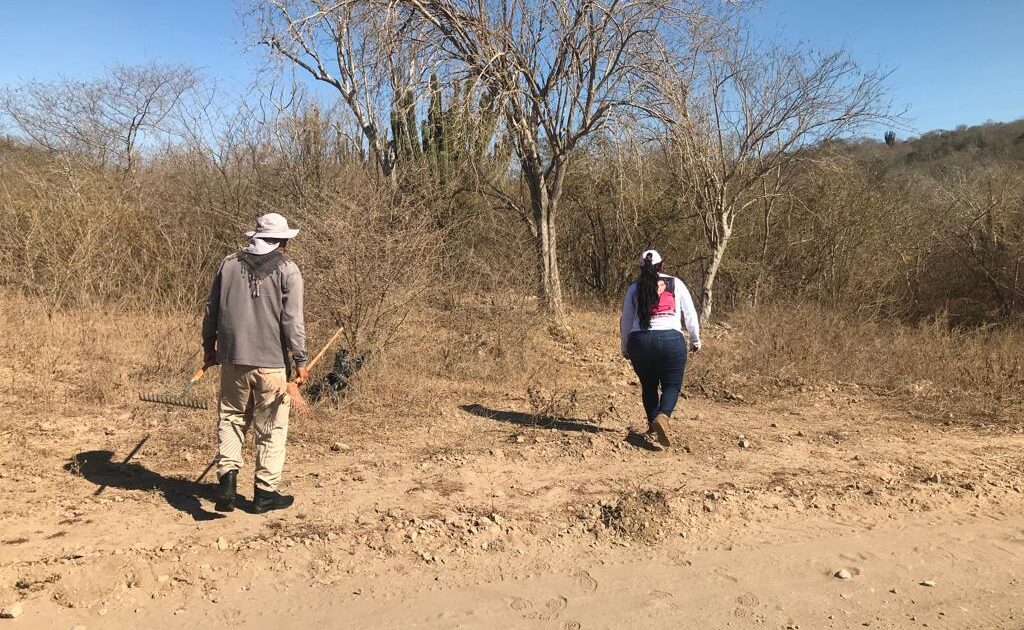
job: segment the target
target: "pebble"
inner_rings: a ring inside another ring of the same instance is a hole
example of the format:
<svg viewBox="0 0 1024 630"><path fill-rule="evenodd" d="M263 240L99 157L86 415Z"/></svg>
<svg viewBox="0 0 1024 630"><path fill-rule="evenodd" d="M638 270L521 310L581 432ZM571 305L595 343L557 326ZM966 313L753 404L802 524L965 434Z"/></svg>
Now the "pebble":
<svg viewBox="0 0 1024 630"><path fill-rule="evenodd" d="M516 435L514 439L515 443L524 443L525 441L525 437L521 435Z"/></svg>
<svg viewBox="0 0 1024 630"><path fill-rule="evenodd" d="M337 452L348 451L351 447L344 443L340 442L336 442L331 445L331 450Z"/></svg>
<svg viewBox="0 0 1024 630"><path fill-rule="evenodd" d="M742 439L738 441L738 446L745 449L750 447L750 443L747 439Z"/></svg>
<svg viewBox="0 0 1024 630"><path fill-rule="evenodd" d="M0 609L0 618L14 619L20 616L24 611L23 604L18 601Z"/></svg>
<svg viewBox="0 0 1024 630"><path fill-rule="evenodd" d="M170 577L169 575L159 575L157 579L159 583L165 583L169 581Z"/></svg>
<svg viewBox="0 0 1024 630"><path fill-rule="evenodd" d="M837 579L847 580L852 579L853 576L850 571L844 568L837 571L833 574Z"/></svg>
<svg viewBox="0 0 1024 630"><path fill-rule="evenodd" d="M768 425L772 428L776 428L778 427L778 423L777 422L773 422Z"/></svg>
<svg viewBox="0 0 1024 630"><path fill-rule="evenodd" d="M921 582L920 583L921 586L930 587L935 587L936 585L935 581L929 580L925 580Z"/></svg>
<svg viewBox="0 0 1024 630"><path fill-rule="evenodd" d="M227 550L229 546L228 543L224 537L220 537L217 541L217 548L222 551Z"/></svg>
<svg viewBox="0 0 1024 630"><path fill-rule="evenodd" d="M168 551L173 550L175 546L174 543L170 542L165 542L167 543L162 544L160 548L161 551Z"/></svg>
<svg viewBox="0 0 1024 630"><path fill-rule="evenodd" d="M898 588L895 587L891 589L890 590L889 592L893 594L899 594L899 592Z"/></svg>
<svg viewBox="0 0 1024 630"><path fill-rule="evenodd" d="M796 432L796 436L799 437L804 437L804 434L801 429Z"/></svg>

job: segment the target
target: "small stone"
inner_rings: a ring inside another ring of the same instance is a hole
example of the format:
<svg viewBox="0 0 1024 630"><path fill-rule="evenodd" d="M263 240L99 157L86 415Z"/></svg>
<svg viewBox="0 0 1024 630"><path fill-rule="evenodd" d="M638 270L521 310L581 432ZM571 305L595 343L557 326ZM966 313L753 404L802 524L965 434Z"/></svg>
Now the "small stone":
<svg viewBox="0 0 1024 630"><path fill-rule="evenodd" d="M801 429L796 432L796 436L799 437L804 437L804 434Z"/></svg>
<svg viewBox="0 0 1024 630"><path fill-rule="evenodd" d="M893 594L899 594L899 592L898 588L895 587L889 590L889 592Z"/></svg>
<svg viewBox="0 0 1024 630"><path fill-rule="evenodd" d="M224 537L220 537L217 541L217 548L222 551L227 550L229 546L228 543Z"/></svg>
<svg viewBox="0 0 1024 630"><path fill-rule="evenodd" d="M778 423L777 422L773 422L768 425L772 428L776 428L778 427Z"/></svg>
<svg viewBox="0 0 1024 630"><path fill-rule="evenodd" d="M160 548L161 551L170 551L174 549L175 545L175 544L171 542L167 542L163 544L162 544Z"/></svg>
<svg viewBox="0 0 1024 630"><path fill-rule="evenodd" d="M933 474L929 476L924 480L928 483L932 483L939 484L942 480L941 475L937 473L933 473Z"/></svg>
<svg viewBox="0 0 1024 630"><path fill-rule="evenodd" d="M20 602L16 602L0 609L0 618L14 619L20 616L24 611L23 604Z"/></svg>
<svg viewBox="0 0 1024 630"><path fill-rule="evenodd" d="M919 583L921 584L919 585L931 588L936 586L936 583L932 580L925 580Z"/></svg>
<svg viewBox="0 0 1024 630"><path fill-rule="evenodd" d="M171 576L167 575L159 575L157 579L159 583L165 583L169 581Z"/></svg>
<svg viewBox="0 0 1024 630"><path fill-rule="evenodd" d="M516 435L514 439L515 443L524 443L525 441L525 437L521 435Z"/></svg>
<svg viewBox="0 0 1024 630"><path fill-rule="evenodd" d="M741 439L738 443L738 447L745 449L750 447L750 443L749 441L745 439Z"/></svg>
<svg viewBox="0 0 1024 630"><path fill-rule="evenodd" d="M350 450L350 446L344 443L340 442L336 442L331 445L331 450L335 452L341 452Z"/></svg>
<svg viewBox="0 0 1024 630"><path fill-rule="evenodd" d="M849 570L844 568L837 571L833 574L837 579L847 580L852 579L853 576Z"/></svg>

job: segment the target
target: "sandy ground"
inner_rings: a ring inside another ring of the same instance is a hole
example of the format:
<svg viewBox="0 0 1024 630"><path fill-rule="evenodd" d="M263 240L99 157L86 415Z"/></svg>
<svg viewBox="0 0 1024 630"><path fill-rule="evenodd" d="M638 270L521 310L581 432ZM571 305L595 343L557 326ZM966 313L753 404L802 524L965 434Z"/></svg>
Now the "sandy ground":
<svg viewBox="0 0 1024 630"><path fill-rule="evenodd" d="M211 475L194 484L213 453L206 435L184 435L173 414L143 406L53 417L0 416L0 605L21 601L25 612L15 620L0 620L0 628L280 627L383 628L951 628L1024 629L1024 452L1019 428L957 426L900 412L884 397L836 387L793 393L764 404L688 399L674 428L679 446L656 453L630 431L638 406L634 377L611 350L591 350L582 357L580 384L593 383L572 415L535 424L525 395L503 392L499 384L439 392L441 412L389 424L315 417L295 420L284 489L298 496L294 509L267 515L213 513ZM332 422L329 433L344 437L335 450L295 427ZM147 434L148 438L128 464L119 464Z"/></svg>

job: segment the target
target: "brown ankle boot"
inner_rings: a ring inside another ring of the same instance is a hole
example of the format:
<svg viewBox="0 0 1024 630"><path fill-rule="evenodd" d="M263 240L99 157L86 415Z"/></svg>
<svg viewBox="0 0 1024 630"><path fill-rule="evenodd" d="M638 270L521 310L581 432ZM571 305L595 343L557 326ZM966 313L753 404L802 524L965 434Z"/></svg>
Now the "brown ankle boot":
<svg viewBox="0 0 1024 630"><path fill-rule="evenodd" d="M669 416L663 413L659 413L650 423L650 428L659 444L664 447L672 446L669 436Z"/></svg>

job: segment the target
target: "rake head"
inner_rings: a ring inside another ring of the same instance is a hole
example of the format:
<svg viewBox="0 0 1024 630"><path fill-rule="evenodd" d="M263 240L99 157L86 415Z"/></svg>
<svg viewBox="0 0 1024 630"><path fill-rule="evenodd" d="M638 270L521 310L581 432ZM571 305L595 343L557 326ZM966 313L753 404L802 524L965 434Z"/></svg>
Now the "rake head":
<svg viewBox="0 0 1024 630"><path fill-rule="evenodd" d="M185 394L140 394L139 398L142 401L203 410L208 409L208 403L206 400L193 396Z"/></svg>

